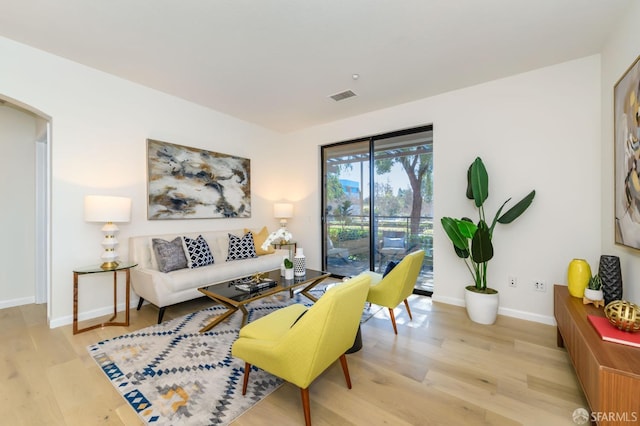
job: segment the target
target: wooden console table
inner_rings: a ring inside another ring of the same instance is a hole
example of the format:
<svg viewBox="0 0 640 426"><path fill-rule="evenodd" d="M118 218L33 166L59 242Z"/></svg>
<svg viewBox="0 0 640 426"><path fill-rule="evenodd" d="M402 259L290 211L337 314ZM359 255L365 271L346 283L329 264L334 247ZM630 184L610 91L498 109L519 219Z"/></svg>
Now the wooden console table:
<svg viewBox="0 0 640 426"><path fill-rule="evenodd" d="M581 299L573 297L569 294L567 287L562 285L554 285L554 314L557 324L557 332L558 346L565 347L571 359L578 378L591 409L593 417L598 420L598 425L608 425L619 424L623 418L633 424L640 419L640 348L603 341L588 320L587 315L605 316L602 308L595 308L592 304L584 305Z"/></svg>

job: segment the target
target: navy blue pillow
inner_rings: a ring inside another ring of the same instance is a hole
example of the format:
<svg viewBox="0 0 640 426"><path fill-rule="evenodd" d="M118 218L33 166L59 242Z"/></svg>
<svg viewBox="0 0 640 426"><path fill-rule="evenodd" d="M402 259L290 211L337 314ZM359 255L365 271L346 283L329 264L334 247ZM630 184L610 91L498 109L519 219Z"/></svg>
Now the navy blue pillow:
<svg viewBox="0 0 640 426"><path fill-rule="evenodd" d="M383 278L392 271L394 267L398 264L398 262L390 261L387 266L383 274Z"/></svg>

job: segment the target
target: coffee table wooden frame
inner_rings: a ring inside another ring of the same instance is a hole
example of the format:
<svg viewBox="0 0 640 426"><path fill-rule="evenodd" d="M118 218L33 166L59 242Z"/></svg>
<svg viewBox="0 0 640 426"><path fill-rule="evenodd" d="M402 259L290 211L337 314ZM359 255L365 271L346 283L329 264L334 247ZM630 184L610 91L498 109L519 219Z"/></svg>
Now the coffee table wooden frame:
<svg viewBox="0 0 640 426"><path fill-rule="evenodd" d="M249 303L287 290L293 298L294 290L304 286L300 293L314 302L318 299L310 294L310 290L332 275L328 272L318 271L307 269L307 274L303 277L297 277L292 280L286 280L280 276L280 269L266 272L268 277L277 281L277 285L270 288L266 288L255 293L249 297L238 301L220 294L214 290L217 288L223 289L229 287L231 282L227 282L200 288L198 290L213 300L225 306L228 309L220 315L216 316L211 322L200 330L200 332L205 332L210 330L218 324L239 310L243 313L243 317L241 327L245 325L247 320L248 312L245 307Z"/></svg>

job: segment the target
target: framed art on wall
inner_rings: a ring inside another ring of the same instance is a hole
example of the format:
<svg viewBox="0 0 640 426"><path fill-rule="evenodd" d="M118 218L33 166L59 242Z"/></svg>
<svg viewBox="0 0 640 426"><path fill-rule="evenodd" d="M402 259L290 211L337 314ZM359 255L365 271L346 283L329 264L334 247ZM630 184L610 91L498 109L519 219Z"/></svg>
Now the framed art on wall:
<svg viewBox="0 0 640 426"><path fill-rule="evenodd" d="M251 216L250 187L250 159L149 139L147 140L148 204L147 211L148 219L193 219L216 218L246 218Z"/></svg>
<svg viewBox="0 0 640 426"><path fill-rule="evenodd" d="M615 243L640 250L640 127L639 123L640 117L639 85L640 81L640 65L639 56L614 86L614 111L615 181Z"/></svg>

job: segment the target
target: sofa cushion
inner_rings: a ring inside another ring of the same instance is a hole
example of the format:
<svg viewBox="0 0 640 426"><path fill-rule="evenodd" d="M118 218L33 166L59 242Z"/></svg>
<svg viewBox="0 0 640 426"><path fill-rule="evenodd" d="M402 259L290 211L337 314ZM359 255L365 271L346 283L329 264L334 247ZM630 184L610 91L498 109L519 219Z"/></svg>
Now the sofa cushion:
<svg viewBox="0 0 640 426"><path fill-rule="evenodd" d="M209 265L214 263L214 259L211 253L209 246L201 234L195 239L184 236L184 241L189 255L188 264L189 268L195 268Z"/></svg>
<svg viewBox="0 0 640 426"><path fill-rule="evenodd" d="M268 229L265 225L259 232L255 232L245 228L243 232L251 232L253 238L255 250L258 256L275 253L275 247L270 245L267 250L263 250L262 246L269 235Z"/></svg>
<svg viewBox="0 0 640 426"><path fill-rule="evenodd" d="M170 242L162 239L156 238L152 238L152 244L158 268L162 272L168 272L180 269L187 268L188 263L185 255L181 237L177 237Z"/></svg>
<svg viewBox="0 0 640 426"><path fill-rule="evenodd" d="M232 261L244 259L255 258L257 257L253 237L251 232L247 232L240 238L230 233L228 234L229 240L229 247L226 261Z"/></svg>

